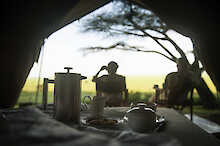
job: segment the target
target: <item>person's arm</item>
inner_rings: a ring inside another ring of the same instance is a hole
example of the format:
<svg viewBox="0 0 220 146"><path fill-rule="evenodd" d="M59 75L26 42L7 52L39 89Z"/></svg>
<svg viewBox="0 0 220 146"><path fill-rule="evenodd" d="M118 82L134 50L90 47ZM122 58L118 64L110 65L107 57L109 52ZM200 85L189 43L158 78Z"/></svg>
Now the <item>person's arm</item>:
<svg viewBox="0 0 220 146"><path fill-rule="evenodd" d="M125 102L128 103L128 89L125 89Z"/></svg>
<svg viewBox="0 0 220 146"><path fill-rule="evenodd" d="M124 79L124 90L125 100L125 104L128 104L128 89L126 87L126 82L125 77L123 77Z"/></svg>
<svg viewBox="0 0 220 146"><path fill-rule="evenodd" d="M98 76L100 72L108 68L106 66L102 66L100 70L97 72L95 76L94 75L92 81L95 82L97 81Z"/></svg>

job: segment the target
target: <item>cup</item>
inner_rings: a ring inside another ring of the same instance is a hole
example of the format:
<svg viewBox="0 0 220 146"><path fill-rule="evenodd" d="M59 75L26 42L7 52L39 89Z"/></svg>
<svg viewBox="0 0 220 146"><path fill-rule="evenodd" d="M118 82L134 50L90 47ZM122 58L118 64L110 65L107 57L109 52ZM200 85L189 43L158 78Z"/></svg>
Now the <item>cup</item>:
<svg viewBox="0 0 220 146"><path fill-rule="evenodd" d="M94 96L92 101L91 102L89 106L89 110L91 114L91 118L96 118L98 119L103 117L105 102L105 98L101 96Z"/></svg>

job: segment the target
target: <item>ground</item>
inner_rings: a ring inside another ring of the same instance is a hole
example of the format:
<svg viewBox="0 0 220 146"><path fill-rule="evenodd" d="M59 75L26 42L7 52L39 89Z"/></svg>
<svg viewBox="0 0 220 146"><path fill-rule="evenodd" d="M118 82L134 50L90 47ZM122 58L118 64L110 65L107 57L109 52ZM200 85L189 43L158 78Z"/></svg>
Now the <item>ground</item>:
<svg viewBox="0 0 220 146"><path fill-rule="evenodd" d="M196 105L198 106L194 106L194 108L193 113L201 117L216 123L219 125L220 125L220 108L216 109L206 109L201 106L202 105ZM190 108L188 107L186 107L183 111L184 114L186 114L190 113ZM220 133L216 133L214 134L219 140L220 138Z"/></svg>
<svg viewBox="0 0 220 146"><path fill-rule="evenodd" d="M220 109L206 109L201 106L202 105L196 105L198 106L194 106L193 111L193 113L204 118L214 122L220 125ZM186 107L183 111L184 114L189 113L190 113L190 108L188 107Z"/></svg>

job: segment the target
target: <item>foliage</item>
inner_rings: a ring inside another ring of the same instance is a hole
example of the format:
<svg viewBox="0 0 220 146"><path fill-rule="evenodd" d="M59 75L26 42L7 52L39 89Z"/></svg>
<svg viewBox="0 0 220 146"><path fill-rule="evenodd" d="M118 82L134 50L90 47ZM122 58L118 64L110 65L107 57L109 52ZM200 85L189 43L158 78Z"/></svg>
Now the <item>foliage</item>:
<svg viewBox="0 0 220 146"><path fill-rule="evenodd" d="M35 103L36 93L36 91L22 91L19 97L19 99L17 103L17 104L22 103L26 103L28 102ZM48 103L52 103L54 102L54 98L53 91L48 91ZM82 92L81 97L82 100L84 96L88 96L88 95L92 97L95 95L95 92L89 92L87 91L85 92L86 91ZM38 98L37 100L37 104L41 104L42 102L42 90L40 90L40 91L37 98ZM87 103L90 101L86 100Z"/></svg>
<svg viewBox="0 0 220 146"><path fill-rule="evenodd" d="M129 103L134 102L132 103L143 102L147 102L150 97L152 97L153 93L151 92L137 92L139 91L135 92L131 91L130 93L129 91L129 98L128 96ZM35 103L35 100L36 92L32 91L22 91L18 101L18 105L20 103L25 103L30 102ZM95 92L93 92L83 91L81 97L81 101L83 101L84 96L91 96L91 97L95 96ZM53 91L48 91L48 103L53 103L54 98L53 93ZM41 104L42 102L42 92L39 92L38 99L38 104ZM86 99L86 103L89 103L89 101L90 100Z"/></svg>
<svg viewBox="0 0 220 146"><path fill-rule="evenodd" d="M149 98L151 98L154 94L154 92L149 92L129 91L128 103L131 104L131 103L136 104L138 102L148 102ZM35 103L35 99L36 93L35 91L22 91L17 104L22 103L29 103L27 102ZM197 93L194 93L193 99L194 101L194 105L197 107L202 105L202 102ZM95 92L93 92L83 91L81 97L81 101L83 101L83 97L86 96L91 96L91 97L95 96ZM53 91L49 91L48 96L48 103L53 103L54 98L53 97ZM42 103L42 92L39 92L38 101L37 99L39 105L40 104ZM216 100L219 110L220 108L220 98L219 96ZM87 99L84 101L87 103L91 102ZM185 113L187 111L188 107L185 109ZM189 100L189 96L188 94L188 98ZM202 109L204 109L203 107Z"/></svg>
<svg viewBox="0 0 220 146"><path fill-rule="evenodd" d="M114 5L114 10L109 13L104 12L96 14L93 15L93 17L87 18L83 22L83 26L86 28L82 31L88 32L86 31L94 31L107 33L109 35L133 35L141 37L145 37L145 36L142 31L145 31L150 29L153 30L161 32L166 32L167 30L166 24L161 21L155 14L148 10L140 8L138 5L135 5L125 1L121 2L122 1L115 1L113 5ZM136 28L139 27L139 29Z"/></svg>
<svg viewBox="0 0 220 146"><path fill-rule="evenodd" d="M220 109L216 108L217 109L205 109L203 106L199 105L195 105L197 106L193 106L193 110L194 114L201 115L208 115L219 114L220 116ZM187 107L183 109L183 113L186 114L190 113L190 107Z"/></svg>
<svg viewBox="0 0 220 146"><path fill-rule="evenodd" d="M148 99L153 96L153 93L151 92L131 92L133 91L129 92L128 102L129 104L134 103L134 104L138 102L148 102Z"/></svg>
<svg viewBox="0 0 220 146"><path fill-rule="evenodd" d="M146 50L142 47L132 46L123 42L116 43L109 47L104 48L102 47L90 47L85 49L94 51L101 50L106 50L115 48L119 49L128 48L124 50L150 52L157 53L164 56L170 60L176 62L178 58L172 54L163 44L162 42L167 41L173 45L182 58L183 58L187 61L185 54L182 50L166 33L169 30L167 25L158 17L152 12L146 9L132 3L124 1L114 1L113 10L107 13L103 12L95 14L91 17L87 17L81 20L81 24L83 25L82 32L86 32L93 31L103 33L104 35L117 36L123 35L126 36L132 36L146 38L151 38L161 47L165 53L154 51L156 50Z"/></svg>

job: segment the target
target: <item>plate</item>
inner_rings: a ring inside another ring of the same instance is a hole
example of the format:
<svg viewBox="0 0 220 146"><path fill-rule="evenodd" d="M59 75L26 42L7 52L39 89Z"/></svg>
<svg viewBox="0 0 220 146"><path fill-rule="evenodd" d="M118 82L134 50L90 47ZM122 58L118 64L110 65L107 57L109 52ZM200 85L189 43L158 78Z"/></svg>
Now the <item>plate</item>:
<svg viewBox="0 0 220 146"><path fill-rule="evenodd" d="M114 119L108 118L98 119L86 118L81 120L81 123L86 126L90 126L100 129L106 129L117 130L121 130L130 129L127 124L128 120L126 116L124 116L123 119ZM158 132L163 130L164 129L167 122L163 116L157 115L156 120L156 126L154 130L154 131Z"/></svg>
<svg viewBox="0 0 220 146"><path fill-rule="evenodd" d="M91 119L85 118L87 119L83 119L82 118L81 123L86 126L90 126L100 129L107 129L118 130L123 129L123 127L120 122L120 120L113 119L109 118L99 119Z"/></svg>
<svg viewBox="0 0 220 146"><path fill-rule="evenodd" d="M108 126L112 126L117 124L119 122L117 120L104 118L105 119L86 119L86 121L85 121L87 125L92 125L90 126L95 125Z"/></svg>

